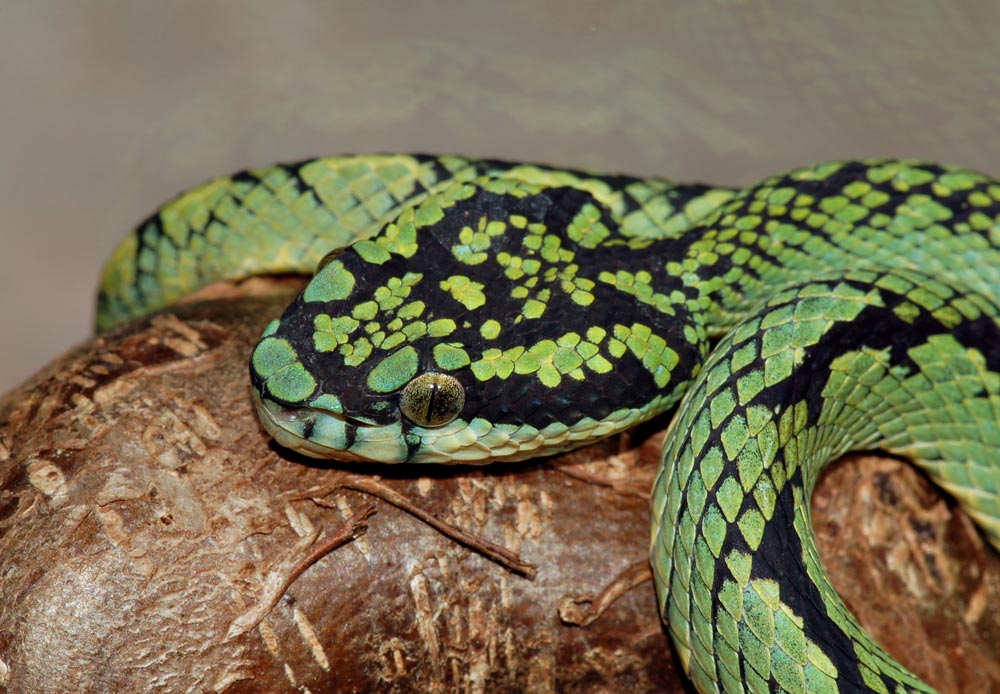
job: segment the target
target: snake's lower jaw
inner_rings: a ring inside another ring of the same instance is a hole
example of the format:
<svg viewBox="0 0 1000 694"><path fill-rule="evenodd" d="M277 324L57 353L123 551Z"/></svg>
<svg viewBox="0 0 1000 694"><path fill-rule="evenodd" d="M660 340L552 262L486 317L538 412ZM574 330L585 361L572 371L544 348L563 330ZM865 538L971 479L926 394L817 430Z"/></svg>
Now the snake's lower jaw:
<svg viewBox="0 0 1000 694"><path fill-rule="evenodd" d="M311 457L353 462L401 463L407 461L408 449L404 438L402 424L397 422L386 425L368 425L313 408L290 409L261 396L257 389L251 389L259 418L269 435L282 446Z"/></svg>
<svg viewBox="0 0 1000 694"><path fill-rule="evenodd" d="M560 453L593 442L649 418L649 411L628 408L617 410L600 422L586 417L572 425L554 423L540 430L528 424L493 424L479 417L468 421L458 418L440 427L419 427L401 420L384 424L371 424L343 415L312 407L290 408L270 400L255 388L251 389L260 420L267 431L281 446L311 457L353 462L462 464L480 465L496 462L511 462Z"/></svg>

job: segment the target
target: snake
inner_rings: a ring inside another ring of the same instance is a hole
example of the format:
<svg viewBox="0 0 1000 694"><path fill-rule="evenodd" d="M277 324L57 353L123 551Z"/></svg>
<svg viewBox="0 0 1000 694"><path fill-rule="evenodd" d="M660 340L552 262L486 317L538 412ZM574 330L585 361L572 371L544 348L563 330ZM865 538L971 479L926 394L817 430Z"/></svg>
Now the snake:
<svg viewBox="0 0 1000 694"><path fill-rule="evenodd" d="M1000 183L984 174L926 162L878 159L829 162L791 170L739 189L457 156L372 154L322 158L252 169L195 187L164 205L126 237L103 270L98 298L97 330L106 331L163 308L213 281L279 273L306 273L313 277L280 317L269 323L250 356L250 391L263 427L280 446L314 457L388 463L488 463L548 456L596 441L673 410L651 496L650 560L661 618L687 675L698 692L927 692L932 690L880 648L841 601L822 566L811 527L810 497L823 467L849 451L878 449L913 462L961 504L994 547L1000 547Z"/></svg>

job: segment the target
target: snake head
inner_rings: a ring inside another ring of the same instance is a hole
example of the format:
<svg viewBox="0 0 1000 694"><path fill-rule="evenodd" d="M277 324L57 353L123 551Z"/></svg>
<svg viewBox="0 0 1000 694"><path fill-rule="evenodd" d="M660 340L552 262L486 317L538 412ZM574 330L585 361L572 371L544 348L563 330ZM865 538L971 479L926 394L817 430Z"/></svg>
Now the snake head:
<svg viewBox="0 0 1000 694"><path fill-rule="evenodd" d="M615 237L613 214L587 191L572 187L544 188L513 180L490 178L454 184L406 210L373 237L326 256L312 280L281 317L269 325L253 353L250 366L254 397L264 426L280 444L315 457L386 462L488 462L499 459L514 460L557 452L595 440L656 414L674 402L678 384L689 378L702 346L690 324L682 295L666 286L671 280L649 253L636 252L635 242Z"/></svg>

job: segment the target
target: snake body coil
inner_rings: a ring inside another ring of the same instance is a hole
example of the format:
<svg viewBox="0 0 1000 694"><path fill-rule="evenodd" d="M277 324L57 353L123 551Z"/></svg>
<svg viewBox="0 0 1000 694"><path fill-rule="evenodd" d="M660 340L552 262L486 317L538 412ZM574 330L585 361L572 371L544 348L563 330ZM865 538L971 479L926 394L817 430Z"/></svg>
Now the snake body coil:
<svg viewBox="0 0 1000 694"><path fill-rule="evenodd" d="M127 238L104 271L97 324L101 330L163 306L211 281L267 272L317 272L281 318L269 324L251 359L251 380L262 423L281 444L315 456L388 462L492 462L551 454L594 441L680 404L666 439L652 502L651 558L662 615L689 675L700 692L930 692L867 636L833 590L819 561L810 525L809 499L822 466L847 451L878 448L912 459L962 503L994 546L1000 546L1000 193L1000 183L980 174L917 162L869 161L824 164L779 175L740 191L455 157L371 155L316 160L255 170L211 182L171 201Z"/></svg>

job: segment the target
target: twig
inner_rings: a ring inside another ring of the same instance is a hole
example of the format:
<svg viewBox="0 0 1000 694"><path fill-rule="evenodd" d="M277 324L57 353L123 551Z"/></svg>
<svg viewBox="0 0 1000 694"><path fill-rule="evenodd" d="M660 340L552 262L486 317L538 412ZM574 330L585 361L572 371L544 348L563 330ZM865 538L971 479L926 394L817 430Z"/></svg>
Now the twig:
<svg viewBox="0 0 1000 694"><path fill-rule="evenodd" d="M260 597L252 607L232 621L226 635L225 642L244 634L259 624L274 607L294 581L310 566L333 550L365 533L367 529L366 521L376 510L374 504L370 504L346 520L332 535L318 540L319 536L318 532L302 539L289 554L288 558L275 565L264 579ZM311 546L304 558L300 553Z"/></svg>
<svg viewBox="0 0 1000 694"><path fill-rule="evenodd" d="M375 496L400 509L415 516L454 541L498 563L511 571L532 579L537 575L537 568L533 564L523 561L518 554L502 546L475 535L466 532L440 519L417 506L402 494L371 479L358 479L339 484L341 487Z"/></svg>
<svg viewBox="0 0 1000 694"><path fill-rule="evenodd" d="M610 488L619 494L634 496L644 499L649 499L650 495L649 488L652 483L645 480L638 481L634 479L621 479L605 473L596 472L589 468L587 463L570 464L548 465L553 469L573 479L589 484Z"/></svg>
<svg viewBox="0 0 1000 694"><path fill-rule="evenodd" d="M654 578L648 560L644 559L631 565L618 574L598 595L567 595L560 601L559 614L562 621L569 624L584 627L594 622L620 597L633 588Z"/></svg>

